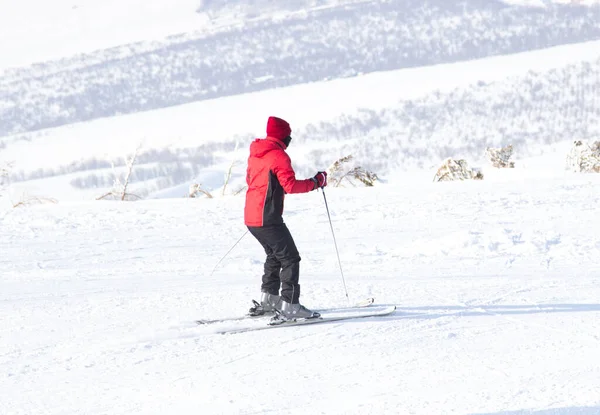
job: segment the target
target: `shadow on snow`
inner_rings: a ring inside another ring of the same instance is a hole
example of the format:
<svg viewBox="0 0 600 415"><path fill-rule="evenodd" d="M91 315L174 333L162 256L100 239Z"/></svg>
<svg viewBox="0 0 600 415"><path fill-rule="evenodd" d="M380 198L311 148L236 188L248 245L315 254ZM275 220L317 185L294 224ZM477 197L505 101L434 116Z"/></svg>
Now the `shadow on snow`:
<svg viewBox="0 0 600 415"><path fill-rule="evenodd" d="M580 312L600 312L600 304L542 304L520 305L479 305L478 304L461 306L460 305L448 306L397 307L396 313L404 319L413 317L420 319L426 318L431 319L458 315L463 316L500 315L523 315L532 314L555 313ZM455 313L447 313L452 310Z"/></svg>
<svg viewBox="0 0 600 415"><path fill-rule="evenodd" d="M557 408L541 410L523 410L511 411L488 413L474 413L468 415L600 415L600 405L595 407L569 407Z"/></svg>

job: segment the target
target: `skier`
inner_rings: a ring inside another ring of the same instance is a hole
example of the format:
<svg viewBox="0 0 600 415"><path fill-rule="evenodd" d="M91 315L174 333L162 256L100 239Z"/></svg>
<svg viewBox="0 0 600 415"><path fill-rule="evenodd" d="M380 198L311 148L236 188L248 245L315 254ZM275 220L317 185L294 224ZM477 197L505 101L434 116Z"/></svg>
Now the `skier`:
<svg viewBox="0 0 600 415"><path fill-rule="evenodd" d="M303 180L297 180L286 150L292 140L290 125L285 120L275 117L268 117L265 138L258 138L251 143L246 178L247 184L246 201L244 211L245 224L264 249L266 254L261 289L261 302L250 309L250 315L259 315L277 310L284 319L307 318L320 317L319 313L310 310L300 304L299 263L301 259L291 234L282 218L285 194L309 192L327 186L327 172L320 171L314 177Z"/></svg>

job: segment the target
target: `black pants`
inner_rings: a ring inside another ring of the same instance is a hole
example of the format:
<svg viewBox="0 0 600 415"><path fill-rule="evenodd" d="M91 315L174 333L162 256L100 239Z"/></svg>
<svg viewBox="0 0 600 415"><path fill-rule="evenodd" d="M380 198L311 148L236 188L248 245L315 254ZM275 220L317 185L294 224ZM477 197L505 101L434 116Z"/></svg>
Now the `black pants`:
<svg viewBox="0 0 600 415"><path fill-rule="evenodd" d="M264 274L262 278L262 282L261 291L279 296L279 290L281 286L281 296L283 300L289 303L298 303L300 295L299 276L299 263L301 259L290 232L285 224L280 224L261 227L248 227L249 231L259 242L263 247L267 256L264 266Z"/></svg>

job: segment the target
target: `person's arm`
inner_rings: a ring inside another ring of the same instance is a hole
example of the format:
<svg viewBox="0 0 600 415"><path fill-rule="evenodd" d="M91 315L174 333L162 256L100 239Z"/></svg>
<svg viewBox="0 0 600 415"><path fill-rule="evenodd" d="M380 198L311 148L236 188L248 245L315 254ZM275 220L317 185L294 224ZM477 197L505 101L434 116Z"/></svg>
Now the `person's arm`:
<svg viewBox="0 0 600 415"><path fill-rule="evenodd" d="M282 153L273 169L273 171L277 177L285 192L289 194L296 193L308 193L316 188L315 180L314 182L312 179L296 180L295 173L292 167L290 158L284 151Z"/></svg>

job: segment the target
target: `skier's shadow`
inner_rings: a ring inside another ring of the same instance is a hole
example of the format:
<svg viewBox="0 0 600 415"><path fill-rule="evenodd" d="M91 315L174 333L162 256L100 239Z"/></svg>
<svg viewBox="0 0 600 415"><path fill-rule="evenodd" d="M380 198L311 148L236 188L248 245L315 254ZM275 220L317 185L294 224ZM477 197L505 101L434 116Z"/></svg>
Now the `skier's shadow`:
<svg viewBox="0 0 600 415"><path fill-rule="evenodd" d="M390 318L407 319L433 319L454 316L478 316L501 315L520 315L537 314L560 313L587 312L600 312L600 304L542 304L520 305L481 305L474 304L466 306L457 305L449 306L423 306L411 307L397 306L396 313Z"/></svg>
<svg viewBox="0 0 600 415"><path fill-rule="evenodd" d="M550 409L540 410L525 410L509 411L489 413L472 413L468 415L600 415L600 406L595 407L566 407Z"/></svg>

